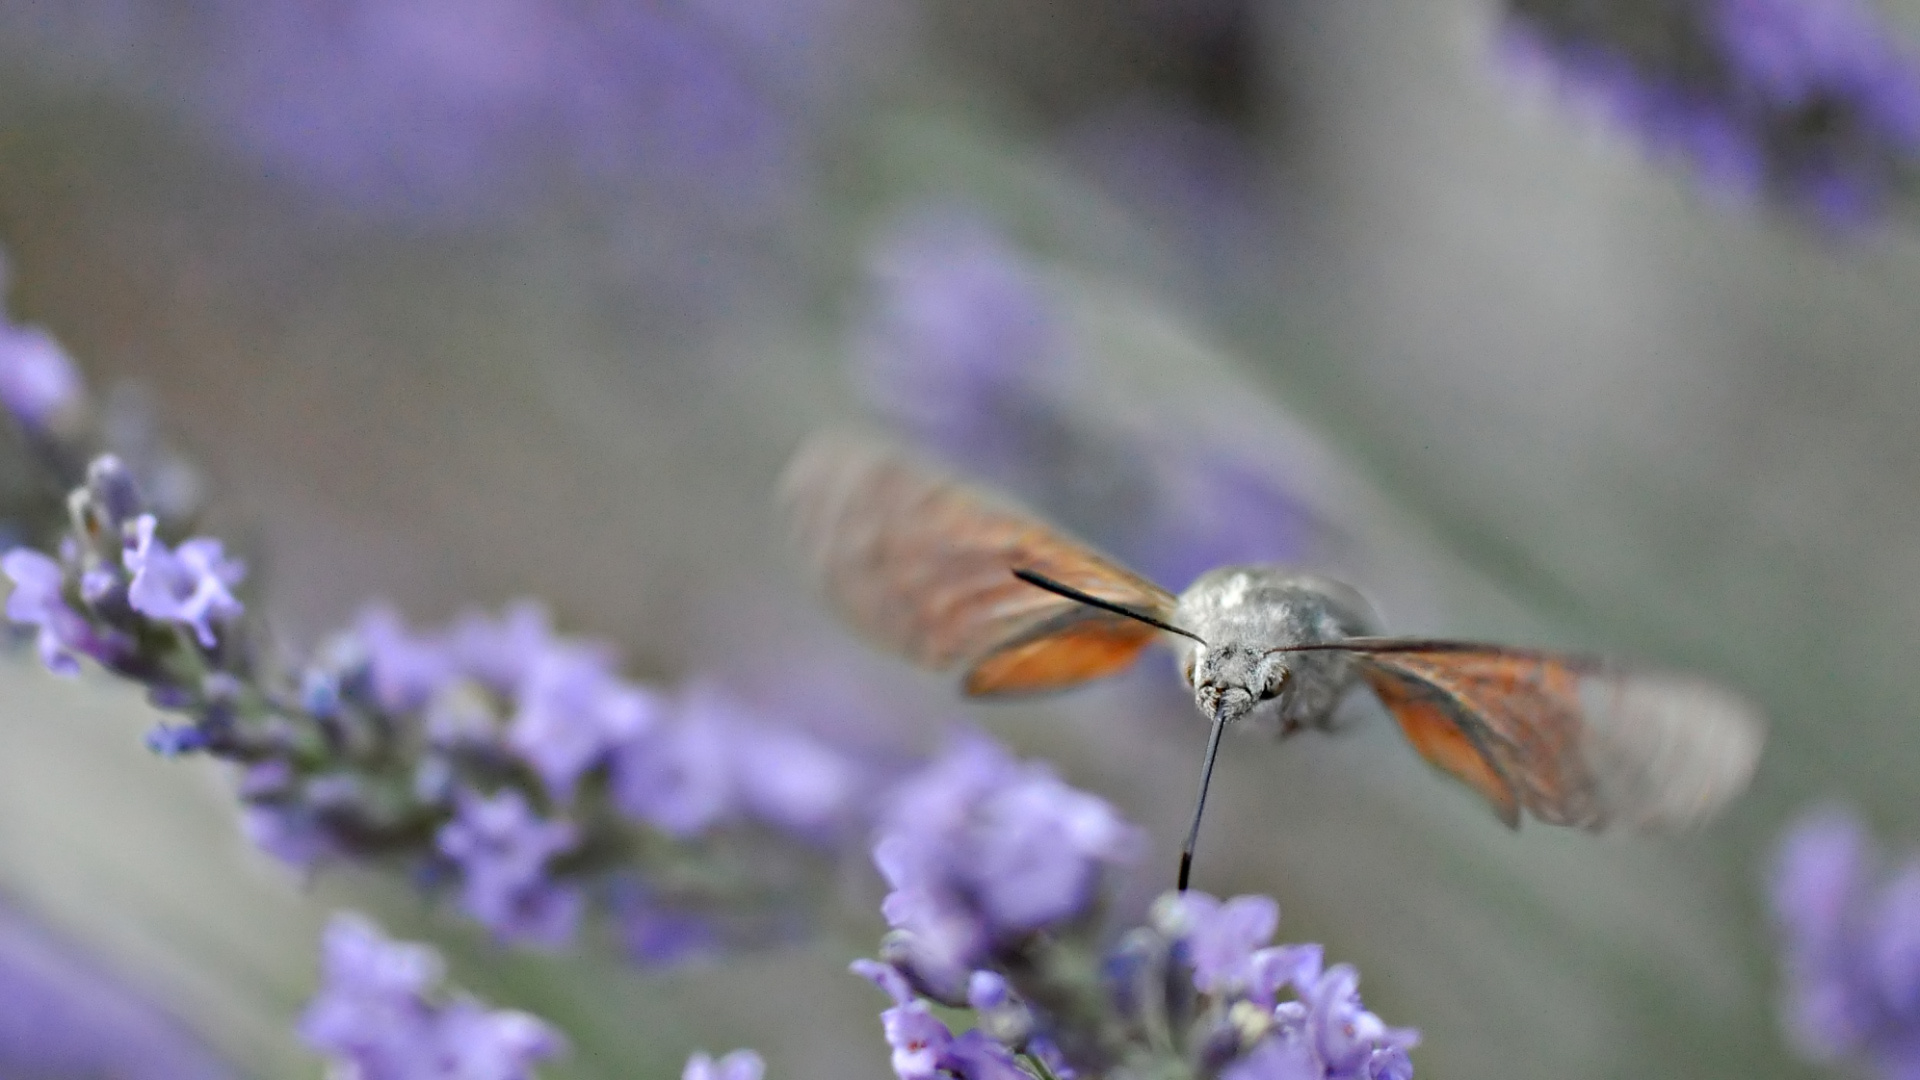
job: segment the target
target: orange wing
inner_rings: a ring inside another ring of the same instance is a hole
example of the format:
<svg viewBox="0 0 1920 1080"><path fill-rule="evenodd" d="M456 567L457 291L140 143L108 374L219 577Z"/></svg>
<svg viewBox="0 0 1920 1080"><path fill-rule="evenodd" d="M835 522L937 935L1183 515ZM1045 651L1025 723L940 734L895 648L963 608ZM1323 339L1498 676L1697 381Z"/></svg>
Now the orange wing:
<svg viewBox="0 0 1920 1080"><path fill-rule="evenodd" d="M1517 828L1521 810L1546 823L1600 830L1616 824L1641 829L1685 826L1706 818L1745 786L1757 761L1764 726L1750 705L1715 684L1684 676L1627 671L1587 658L1485 645L1392 639L1355 639L1341 644L1359 657L1361 675L1386 705L1417 750L1431 763L1466 783L1489 801L1503 821Z"/></svg>
<svg viewBox="0 0 1920 1080"><path fill-rule="evenodd" d="M838 434L817 437L798 452L781 483L782 495L798 538L828 596L857 629L936 671L966 663L969 694L1010 694L1062 688L1124 669L1158 633L1151 627L1077 603L1020 581L1011 571L1026 568L1103 599L1164 619L1171 616L1174 596L1041 521L881 443Z"/></svg>

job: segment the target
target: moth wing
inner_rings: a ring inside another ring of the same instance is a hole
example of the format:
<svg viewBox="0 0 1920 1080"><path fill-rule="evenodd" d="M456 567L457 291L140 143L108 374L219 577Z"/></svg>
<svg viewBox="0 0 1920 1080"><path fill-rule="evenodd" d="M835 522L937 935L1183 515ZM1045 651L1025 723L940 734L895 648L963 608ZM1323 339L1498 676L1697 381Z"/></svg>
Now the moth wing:
<svg viewBox="0 0 1920 1080"><path fill-rule="evenodd" d="M1157 635L1155 628L1075 603L1074 608L978 658L969 668L962 686L972 696L994 696L1045 692L1069 687L1124 670Z"/></svg>
<svg viewBox="0 0 1920 1080"><path fill-rule="evenodd" d="M797 540L829 599L854 626L871 638L936 671L968 664L967 693L1008 694L1061 688L1122 669L1157 635L1151 627L1050 593L1013 577L1013 569L1028 569L1093 595L1162 618L1172 615L1174 596L1035 517L884 444L850 435L832 434L814 438L795 456L782 481L781 494Z"/></svg>
<svg viewBox="0 0 1920 1080"><path fill-rule="evenodd" d="M1757 762L1765 728L1755 708L1717 684L1689 676L1627 670L1583 657L1495 646L1385 639L1373 646L1353 640L1361 672L1422 756L1484 795L1504 822L1517 828L1521 810L1546 823L1600 830L1616 826L1641 830L1683 828L1706 819L1745 787Z"/></svg>

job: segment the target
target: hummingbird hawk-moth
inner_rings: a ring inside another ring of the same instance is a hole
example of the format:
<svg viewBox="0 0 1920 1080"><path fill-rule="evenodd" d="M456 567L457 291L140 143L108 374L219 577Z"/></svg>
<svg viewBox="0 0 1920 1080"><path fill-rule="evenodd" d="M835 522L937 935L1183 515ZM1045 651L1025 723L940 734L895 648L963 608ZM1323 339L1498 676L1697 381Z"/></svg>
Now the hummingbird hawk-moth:
<svg viewBox="0 0 1920 1080"><path fill-rule="evenodd" d="M781 485L796 536L831 602L863 633L932 670L963 669L963 691L981 697L1059 690L1123 670L1157 639L1173 646L1198 709L1212 722L1197 804L1181 857L1178 886L1185 889L1221 731L1260 707L1274 710L1282 732L1329 728L1336 705L1357 685L1371 690L1424 759L1481 795L1506 825L1517 828L1524 814L1544 823L1589 829L1682 827L1708 817L1744 786L1757 762L1763 727L1751 705L1716 684L1696 677L1633 669L1590 657L1544 650L1446 640L1381 636L1374 613L1356 589L1277 565L1232 566L1206 572L1177 596L1012 504L880 442L841 433L816 437L795 456Z"/></svg>

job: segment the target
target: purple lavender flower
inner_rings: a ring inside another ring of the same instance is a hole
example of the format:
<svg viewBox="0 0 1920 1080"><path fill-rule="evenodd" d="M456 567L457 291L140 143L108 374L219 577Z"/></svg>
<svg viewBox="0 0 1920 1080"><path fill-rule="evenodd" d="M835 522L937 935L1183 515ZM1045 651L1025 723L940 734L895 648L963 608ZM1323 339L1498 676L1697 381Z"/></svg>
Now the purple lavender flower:
<svg viewBox="0 0 1920 1080"><path fill-rule="evenodd" d="M740 1049L732 1052L717 1060L712 1058L704 1051L696 1053L690 1057L683 1071L682 1080L761 1080L765 1071L764 1060L752 1050Z"/></svg>
<svg viewBox="0 0 1920 1080"><path fill-rule="evenodd" d="M1321 1070L1310 1075L1335 1080L1351 1077L1360 1080L1409 1080L1413 1070L1407 1052L1419 1042L1419 1034L1411 1029L1389 1028L1374 1014L1364 1009L1358 993L1358 972L1343 963L1323 972L1305 971L1293 981L1305 1010L1280 1008L1274 1011L1279 1030L1268 1038L1286 1045L1301 1046L1311 1052L1305 1057Z"/></svg>
<svg viewBox="0 0 1920 1080"><path fill-rule="evenodd" d="M733 769L737 788L747 814L796 836L817 840L832 839L848 821L859 794L859 776L845 756L803 731L760 719L745 719L734 725Z"/></svg>
<svg viewBox="0 0 1920 1080"><path fill-rule="evenodd" d="M48 556L28 548L14 548L0 560L0 568L15 585L6 603L6 616L14 623L37 628L38 651L45 666L56 674L71 676L79 673L77 655L104 656L104 644L84 618L67 605L63 595L64 571L59 562Z"/></svg>
<svg viewBox="0 0 1920 1080"><path fill-rule="evenodd" d="M1129 423L1084 411L1074 336L1038 267L984 221L948 209L911 217L882 245L876 258L874 314L857 350L859 386L881 418L950 463L1002 485L1156 578L1181 584L1223 563L1297 559L1309 548L1318 525L1308 507L1275 478L1233 452L1171 424Z"/></svg>
<svg viewBox="0 0 1920 1080"><path fill-rule="evenodd" d="M677 837L689 837L745 814L799 836L816 839L829 838L846 819L857 793L856 773L843 756L799 730L770 723L732 694L712 684L697 682L684 689L659 723L638 730L614 751L612 770L614 800L625 813Z"/></svg>
<svg viewBox="0 0 1920 1080"><path fill-rule="evenodd" d="M696 687L683 694L671 721L628 741L616 751L613 768L614 802L629 816L652 824L673 837L692 837L737 814L739 805L733 760L737 748L729 737L729 710L734 703L710 687Z"/></svg>
<svg viewBox="0 0 1920 1080"><path fill-rule="evenodd" d="M531 1076L534 1064L558 1056L564 1042L548 1024L526 1013L509 1010L493 1010L470 998L458 998L442 1006L434 1034L437 1054L431 1063L429 1077L454 1077L477 1080L509 1080Z"/></svg>
<svg viewBox="0 0 1920 1080"><path fill-rule="evenodd" d="M375 697L381 709L400 714L420 708L457 676L457 668L449 646L441 636L416 634L408 629L399 614L386 604L375 604L362 611L355 623L354 635L364 650Z"/></svg>
<svg viewBox="0 0 1920 1080"><path fill-rule="evenodd" d="M77 370L62 348L48 333L36 327L14 326L0 319L0 403L30 432L44 431L63 415L77 409L84 398L84 386Z"/></svg>
<svg viewBox="0 0 1920 1080"><path fill-rule="evenodd" d="M892 890L882 904L889 924L907 935L916 976L956 994L996 943L1081 915L1093 900L1102 868L1131 861L1144 847L1143 837L1104 801L1066 786L1045 765L1021 763L984 736L960 741L940 759L900 784L885 815L873 857Z"/></svg>
<svg viewBox="0 0 1920 1080"><path fill-rule="evenodd" d="M524 681L559 640L553 631L549 612L536 601L522 600L509 604L497 618L475 610L464 613L456 620L448 636L447 647L459 668L494 692L503 695L520 695Z"/></svg>
<svg viewBox="0 0 1920 1080"><path fill-rule="evenodd" d="M463 884L461 903L466 911L503 940L556 946L571 940L584 900L577 888L554 883L547 874L549 860L576 847L579 833L571 823L543 819L534 813L523 794L509 789L487 798L463 791L455 818L440 829L437 839L439 851L460 866Z"/></svg>
<svg viewBox="0 0 1920 1080"><path fill-rule="evenodd" d="M231 62L207 66L204 93L223 133L280 173L363 210L456 220L506 209L529 199L554 180L648 180L682 198L700 196L748 207L775 198L790 152L788 124L722 30L688 5L499 0L476 4L431 0L356 0L320 6L283 0L236 2L216 8L217 54Z"/></svg>
<svg viewBox="0 0 1920 1080"><path fill-rule="evenodd" d="M872 981L895 1001L894 1006L881 1013L883 1032L892 1052L891 1063L899 1080L1030 1080L1031 1075L1018 1066L1010 1050L976 1029L955 1037L950 1028L931 1013L925 1002L915 999L906 982L893 967L868 960L855 961L849 970Z"/></svg>
<svg viewBox="0 0 1920 1080"><path fill-rule="evenodd" d="M215 645L214 623L229 621L239 616L243 607L230 590L244 578L244 564L226 556L220 540L202 537L187 540L172 550L155 536L157 520L148 513L134 520L134 532L124 552L125 567L132 575L127 597L134 609L152 618L192 628L202 647L211 648Z"/></svg>
<svg viewBox="0 0 1920 1080"><path fill-rule="evenodd" d="M336 915L323 935L323 986L300 1020L300 1033L308 1045L331 1058L352 1075L370 1080L427 1080L434 1077L459 1077L477 1080L520 1080L531 1076L534 1065L562 1054L565 1044L557 1032L534 1016L512 1010L492 1010L468 997L439 998L443 966L435 951L424 945L391 941L362 916Z"/></svg>
<svg viewBox="0 0 1920 1080"><path fill-rule="evenodd" d="M309 1045L333 1057L351 1060L375 1076L401 1074L404 1062L425 1050L434 1021L434 1011L425 998L443 978L444 968L436 952L424 945L390 941L370 920L342 913L331 920L322 939L322 988L300 1019L300 1034Z"/></svg>
<svg viewBox="0 0 1920 1080"><path fill-rule="evenodd" d="M876 310L858 350L857 381L878 413L931 450L1004 483L1017 484L1030 462L1045 459L1059 439L1049 399L1071 372L1070 338L1034 267L986 222L964 212L940 208L907 220L875 255Z"/></svg>
<svg viewBox="0 0 1920 1080"><path fill-rule="evenodd" d="M1638 133L1657 156L1682 157L1714 189L1742 198L1765 191L1834 225L1853 225L1877 213L1895 179L1920 156L1920 65L1913 51L1861 0L1702 0L1680 5L1569 5L1550 0L1516 0L1503 43L1507 58L1529 68L1558 67L1567 85L1619 125Z"/></svg>
<svg viewBox="0 0 1920 1080"><path fill-rule="evenodd" d="M1260 896L1240 896L1224 902L1202 892L1177 893L1170 910L1162 914L1163 928L1187 941L1196 989L1204 993L1219 994L1243 990L1254 982L1256 951L1270 941L1278 925L1279 907L1271 898Z"/></svg>
<svg viewBox="0 0 1920 1080"><path fill-rule="evenodd" d="M658 722L662 706L657 696L614 675L612 651L577 643L550 644L531 660L521 681L518 709L508 733L508 744L537 771L555 801L569 802L578 779L616 746L639 737Z"/></svg>
<svg viewBox="0 0 1920 1080"><path fill-rule="evenodd" d="M1224 902L1203 893L1189 892L1164 896L1155 906L1154 923L1167 937L1184 942L1195 988L1212 999L1233 1031L1238 1048L1222 1076L1248 1080L1308 1078L1312 1080L1407 1080L1413 1073L1407 1053L1420 1039L1415 1030L1391 1028L1364 1007L1358 993L1358 974L1349 964L1323 969L1319 945L1266 946L1278 922L1278 906L1268 897L1242 896ZM1291 985L1296 999L1276 1003L1278 991Z"/></svg>
<svg viewBox="0 0 1920 1080"><path fill-rule="evenodd" d="M1781 938L1786 980L1784 1014L1789 1037L1805 1056L1815 1061L1861 1060L1887 1078L1909 1077L1920 1069L1920 859L1889 875L1881 871L1879 854L1857 818L1831 807L1805 816L1782 840L1772 883L1772 907Z"/></svg>
<svg viewBox="0 0 1920 1080"><path fill-rule="evenodd" d="M1359 999L1357 972L1347 964L1324 969L1319 945L1267 946L1277 923L1278 907L1269 897L1239 897L1224 902L1200 893L1166 894L1154 905L1152 925L1125 934L1092 981L1073 932L1045 935L982 958L989 966L966 979L965 1005L974 1011L976 1028L957 1037L932 1013L928 997L959 1005L947 988L928 979L920 960L889 945L892 962L857 961L851 970L876 983L894 1002L881 1016L896 1072L903 1080L955 1076L1022 1076L1020 1057L1054 1075L1210 1075L1245 1080L1410 1080L1417 1031L1389 1027ZM1198 994L1177 992L1177 980L1190 981Z"/></svg>

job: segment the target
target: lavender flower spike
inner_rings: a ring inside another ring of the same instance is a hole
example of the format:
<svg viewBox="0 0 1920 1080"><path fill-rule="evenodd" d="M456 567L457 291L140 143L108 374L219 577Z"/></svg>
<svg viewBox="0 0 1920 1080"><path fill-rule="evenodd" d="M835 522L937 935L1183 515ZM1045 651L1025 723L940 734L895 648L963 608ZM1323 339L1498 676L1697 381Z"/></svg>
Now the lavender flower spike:
<svg viewBox="0 0 1920 1080"><path fill-rule="evenodd" d="M1920 57L1864 0L1693 0L1671 4L1573 4L1558 0L1510 0L1511 16L1504 40L1509 58L1528 68L1557 67L1564 83L1621 126L1633 129L1657 156L1683 158L1715 190L1741 198L1763 193L1834 226L1854 226L1878 214L1896 185L1920 160Z"/></svg>
<svg viewBox="0 0 1920 1080"><path fill-rule="evenodd" d="M244 564L226 556L221 541L204 537L190 538L173 551L155 536L157 522L153 515L145 514L136 519L123 557L126 569L133 575L128 591L128 601L138 611L154 619L177 623L193 630L202 647L211 648L216 644L213 623L233 620L244 610L230 590L244 578Z"/></svg>
<svg viewBox="0 0 1920 1080"><path fill-rule="evenodd" d="M917 976L956 997L964 991L969 970L980 965L997 944L1083 913L1094 899L1101 868L1131 861L1145 846L1141 834L1102 800L1065 785L1044 765L1021 763L985 737L965 740L926 769L902 783L885 818L873 858L892 889L883 904L883 914L909 943Z"/></svg>
<svg viewBox="0 0 1920 1080"><path fill-rule="evenodd" d="M388 940L373 923L355 914L335 915L323 937L323 987L300 1018L299 1031L306 1044L333 1059L343 1075L375 1080L433 1080L450 1076L480 1080L528 1080L536 1063L559 1056L565 1045L560 1035L544 1022L523 1012L491 1009L468 996L447 997L439 990L444 968L438 955L429 946Z"/></svg>
<svg viewBox="0 0 1920 1080"><path fill-rule="evenodd" d="M1071 372L1071 341L1036 269L986 221L966 211L943 207L911 218L895 231L874 257L875 311L855 349L858 382L877 414L944 458L967 465L1005 484L1014 481L1058 436L1048 401Z"/></svg>
<svg viewBox="0 0 1920 1080"><path fill-rule="evenodd" d="M765 1069L764 1061L753 1050L742 1049L731 1052L716 1061L703 1051L691 1056L683 1071L682 1080L762 1080Z"/></svg>

